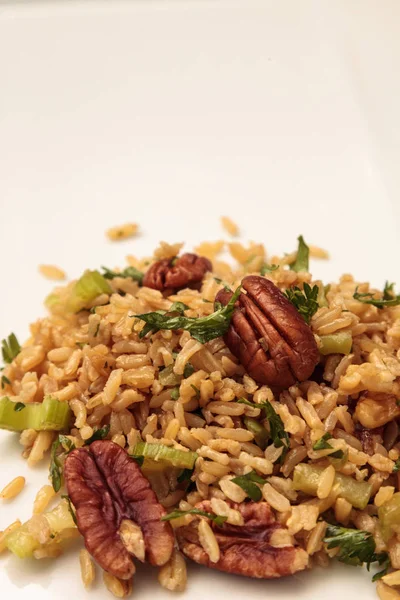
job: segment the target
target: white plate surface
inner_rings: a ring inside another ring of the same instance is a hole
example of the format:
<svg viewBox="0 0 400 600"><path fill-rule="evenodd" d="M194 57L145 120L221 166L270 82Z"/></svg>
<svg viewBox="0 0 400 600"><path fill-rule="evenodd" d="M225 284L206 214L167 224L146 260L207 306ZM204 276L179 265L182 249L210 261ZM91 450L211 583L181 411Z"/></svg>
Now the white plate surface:
<svg viewBox="0 0 400 600"><path fill-rule="evenodd" d="M0 3L0 244L2 289L0 319L0 339L13 330L22 338L28 336L28 324L44 313L41 302L52 286L37 274L38 263L61 264L72 278L88 267L123 264L125 254L148 254L160 239L186 241L189 248L204 239L219 239L222 235L218 217L227 213L240 223L244 239L262 240L274 253L295 248L297 234L332 251L331 263L314 263L315 274L327 281L349 271L380 286L386 279L399 280L399 186L400 132L398 110L400 103L400 5L397 0L383 2L321 1L141 1L99 3L93 2ZM190 567L188 591L180 597L217 599L228 594L234 600L246 597L309 600L349 598L356 594L368 599L376 596L368 574L362 570L338 566L328 571L316 571L278 582L256 582ZM57 562L31 562L2 557L0 576L1 597L9 600L30 599L109 598L99 582L91 595L82 589L75 547ZM21 449L13 435L0 434L0 488L17 473L27 476L27 487L16 501L0 506L0 530L17 517L28 519L35 492L46 480L46 469L30 470L19 456ZM136 240L111 245L103 235L106 227L132 220L140 222L142 233ZM137 598L164 600L168 594L157 586L154 570L140 570L135 585Z"/></svg>

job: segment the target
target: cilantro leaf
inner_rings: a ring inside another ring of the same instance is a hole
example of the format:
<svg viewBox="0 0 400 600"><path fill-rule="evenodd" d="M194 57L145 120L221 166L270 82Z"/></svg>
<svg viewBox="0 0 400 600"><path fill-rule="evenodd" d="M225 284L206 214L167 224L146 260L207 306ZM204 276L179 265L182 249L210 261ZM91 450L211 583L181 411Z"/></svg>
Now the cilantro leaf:
<svg viewBox="0 0 400 600"><path fill-rule="evenodd" d="M21 402L17 402L14 407L14 411L16 412L20 412L21 410L25 409L26 405L25 404Z"/></svg>
<svg viewBox="0 0 400 600"><path fill-rule="evenodd" d="M395 295L394 290L394 283L390 283L386 281L382 295L382 299L374 298L375 294L370 292L362 293L358 293L358 286L355 292L353 298L364 304L369 304L381 309L385 307L396 306L400 304L400 295Z"/></svg>
<svg viewBox="0 0 400 600"><path fill-rule="evenodd" d="M305 242L303 236L300 235L298 238L298 248L296 260L289 265L292 270L297 272L304 271L309 272L309 247Z"/></svg>
<svg viewBox="0 0 400 600"><path fill-rule="evenodd" d="M249 401L241 397L237 402L255 408L264 409L270 428L270 435L275 447L283 447L283 451L281 456L281 460L284 457L289 449L290 444L289 437L284 427L281 417L275 411L271 403L267 401L263 403L257 404Z"/></svg>
<svg viewBox="0 0 400 600"><path fill-rule="evenodd" d="M317 300L319 289L317 285L311 286L307 283L303 283L303 290L296 286L288 289L284 292L289 301L293 304L298 311L303 317L309 325L311 317L317 312L319 306Z"/></svg>
<svg viewBox="0 0 400 600"><path fill-rule="evenodd" d="M91 437L86 440L85 439L84 446L89 445L95 441L100 440L104 440L107 436L110 430L110 425L105 425L105 426L96 430Z"/></svg>
<svg viewBox="0 0 400 600"><path fill-rule="evenodd" d="M18 355L21 349L20 345L17 338L13 332L7 338L2 340L1 344L2 354L3 361L8 364L12 362L14 358Z"/></svg>
<svg viewBox="0 0 400 600"><path fill-rule="evenodd" d="M131 278L136 281L141 285L145 274L134 267L130 266L126 268L120 272L113 271L103 266L100 268L104 271L102 274L105 279L113 279L117 277L126 278Z"/></svg>
<svg viewBox="0 0 400 600"><path fill-rule="evenodd" d="M313 446L313 450L333 449L333 445L329 444L327 440L332 439L332 435L328 432L327 431ZM328 456L332 458L336 458L340 459L344 457L344 453L342 450L337 450Z"/></svg>
<svg viewBox="0 0 400 600"><path fill-rule="evenodd" d="M279 265L274 264L270 264L264 263L261 268L260 270L260 274L263 276L265 276L267 272L268 273L272 272L278 269L279 267Z"/></svg>
<svg viewBox="0 0 400 600"><path fill-rule="evenodd" d="M66 436L62 434L59 434L58 438L54 441L51 447L50 460L50 464L49 471L52 484L54 491L57 492L60 490L62 483L62 465L58 454L57 453L60 448L67 454L76 448L71 440Z"/></svg>
<svg viewBox="0 0 400 600"><path fill-rule="evenodd" d="M257 475L256 471L252 471L246 475L234 477L231 481L240 487L246 492L250 499L256 502L262 499L262 492L256 483L263 485L267 482L264 479Z"/></svg>
<svg viewBox="0 0 400 600"><path fill-rule="evenodd" d="M372 534L366 531L351 529L333 525L328 525L324 541L327 545L328 549L335 548L339 548L339 552L336 556L338 560L347 564L357 566L362 566L365 562L368 569L370 564L377 561L381 563L383 560L382 555L375 554L375 542Z"/></svg>
<svg viewBox="0 0 400 600"><path fill-rule="evenodd" d="M141 338L150 333L154 333L160 330L175 330L182 329L190 332L191 336L202 343L205 343L217 337L224 335L228 329L233 312L235 303L240 293L241 288L239 286L226 306L222 306L211 314L205 317L186 317L182 315L171 316L169 311L158 311L137 315L135 317L144 321L146 324L140 333Z"/></svg>
<svg viewBox="0 0 400 600"><path fill-rule="evenodd" d="M185 511L179 510L175 510L162 517L160 521L168 521L185 516L189 514L194 515L204 516L213 521L218 526L222 526L225 521L226 521L227 517L216 515L195 508Z"/></svg>

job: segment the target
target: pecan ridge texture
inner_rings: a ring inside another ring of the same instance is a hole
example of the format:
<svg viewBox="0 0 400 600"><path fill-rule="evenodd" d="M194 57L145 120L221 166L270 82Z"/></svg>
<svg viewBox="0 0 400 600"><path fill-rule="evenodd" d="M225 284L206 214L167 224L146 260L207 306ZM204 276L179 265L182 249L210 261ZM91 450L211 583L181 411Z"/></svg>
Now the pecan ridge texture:
<svg viewBox="0 0 400 600"><path fill-rule="evenodd" d="M297 381L303 381L310 377L319 359L319 352L313 333L297 310L278 288L270 281L260 276L246 276L242 282L242 289L247 293L241 293L237 302L230 326L224 337L225 343L253 378L259 383L287 389ZM216 296L216 302L227 304L232 294L222 289Z"/></svg>
<svg viewBox="0 0 400 600"><path fill-rule="evenodd" d="M142 531L146 553L146 558L152 565L161 566L169 560L173 549L174 537L170 523L159 521L166 511L159 503L147 480L136 463L130 458L122 448L110 441L96 441L91 444L88 450L83 448L73 450L67 457L64 471L67 490L76 511L78 529L83 536L87 550L104 570L121 579L130 579L136 570L131 556L118 534L122 520L130 520L139 525Z"/></svg>
<svg viewBox="0 0 400 600"><path fill-rule="evenodd" d="M257 578L270 579L290 575L307 567L309 561L308 554L302 549L291 544L272 546L272 536L285 529L276 521L268 502L249 502L239 504L231 503L231 507L239 511L244 519L244 526L237 526L225 524L220 528L213 523L209 523L212 528L220 549L220 558L218 562L212 563L200 543L197 531L198 521L194 521L189 525L177 529L176 533L179 545L183 553L194 561L207 567L234 574ZM195 507L207 512L211 510L209 501L202 501Z"/></svg>
<svg viewBox="0 0 400 600"><path fill-rule="evenodd" d="M199 288L206 272L212 270L212 264L207 258L191 253L186 253L179 257L174 259L163 259L154 263L144 275L143 284L144 286L162 291L166 289L171 289L178 290L186 287Z"/></svg>

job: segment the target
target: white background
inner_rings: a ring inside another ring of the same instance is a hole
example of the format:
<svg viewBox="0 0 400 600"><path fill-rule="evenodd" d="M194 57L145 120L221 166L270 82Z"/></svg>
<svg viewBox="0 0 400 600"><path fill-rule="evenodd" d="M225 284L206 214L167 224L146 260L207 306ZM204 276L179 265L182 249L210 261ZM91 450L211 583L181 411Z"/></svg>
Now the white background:
<svg viewBox="0 0 400 600"><path fill-rule="evenodd" d="M298 234L332 252L330 264L315 263L315 272L326 281L348 271L381 286L386 278L399 281L400 97L400 4L398 0L208 1L98 1L85 2L0 3L0 232L1 280L0 339L14 330L22 339L28 335L28 324L44 313L41 302L52 286L37 274L38 263L59 263L73 278L89 267L122 265L125 254L149 254L159 240L187 241L189 247L204 239L221 238L220 215L229 214L240 224L244 239L262 240L272 252L292 251ZM334 571L306 573L281 582L255 582L193 568L185 598L218 598L229 593L233 600L245 597L270 598L307 600L348 598L355 593L374 599L375 590L363 570L338 568ZM2 559L0 574L0 596L8 599L89 597L80 584L75 548L55 564ZM17 501L0 506L0 529L17 517L27 519L36 490L46 481L46 470L29 470L19 457L20 447L12 434L0 435L0 489L15 473L25 473L28 485ZM103 233L108 226L128 221L139 221L142 233L137 239L117 244L108 243ZM163 599L168 593L158 589L153 570L142 570L135 584L137 597ZM92 594L101 599L109 597L100 584Z"/></svg>

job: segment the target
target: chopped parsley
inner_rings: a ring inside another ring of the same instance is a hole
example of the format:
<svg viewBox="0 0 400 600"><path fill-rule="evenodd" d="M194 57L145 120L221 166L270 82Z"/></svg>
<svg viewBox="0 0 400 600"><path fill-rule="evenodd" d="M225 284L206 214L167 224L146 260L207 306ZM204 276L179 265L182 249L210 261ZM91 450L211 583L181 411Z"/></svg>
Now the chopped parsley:
<svg viewBox="0 0 400 600"><path fill-rule="evenodd" d="M365 304L369 304L381 309L385 307L396 306L400 304L400 295L396 295L394 292L394 283L390 283L386 281L382 295L382 299L374 298L375 294L370 292L364 293L358 293L358 286L355 291L353 298Z"/></svg>
<svg viewBox="0 0 400 600"><path fill-rule="evenodd" d="M311 286L307 283L303 283L303 290L296 286L288 289L284 292L289 301L293 304L298 311L303 317L307 324L309 324L312 316L316 313L319 307L317 297L318 299L319 289L317 285Z"/></svg>
<svg viewBox="0 0 400 600"><path fill-rule="evenodd" d="M25 404L21 402L17 402L14 407L14 411L16 412L20 412L21 410L25 409L26 405Z"/></svg>
<svg viewBox="0 0 400 600"><path fill-rule="evenodd" d="M120 272L116 272L111 270L106 267L102 266L101 268L104 272L102 274L105 279L113 279L117 277L126 278L131 278L136 281L141 285L143 280L144 274L140 271L134 267L130 266L126 268Z"/></svg>
<svg viewBox="0 0 400 600"><path fill-rule="evenodd" d="M76 448L71 440L67 436L60 434L57 439L53 443L51 448L50 459L50 467L49 469L50 477L54 491L57 492L60 490L62 483L62 465L59 456L57 453L60 448L67 454Z"/></svg>
<svg viewBox="0 0 400 600"><path fill-rule="evenodd" d="M85 446L89 445L95 441L100 440L104 440L107 436L109 433L110 429L110 425L105 425L105 426L96 430L91 437L86 440L85 440L84 444Z"/></svg>
<svg viewBox="0 0 400 600"><path fill-rule="evenodd" d="M216 311L205 317L186 317L182 314L176 315L172 314L168 311L161 310L153 312L137 315L135 317L144 321L146 324L140 333L141 338L150 333L154 333L160 330L175 330L182 329L190 332L191 336L202 343L205 343L217 337L224 335L228 329L233 312L235 304L242 288L238 287L226 306L219 306Z"/></svg>
<svg viewBox="0 0 400 600"><path fill-rule="evenodd" d="M332 439L332 435L328 432L327 431L313 446L313 450L318 451L318 450L329 449L333 449L333 447L327 440ZM329 455L329 457L336 458L340 459L344 457L344 453L342 450L338 450L333 453Z"/></svg>
<svg viewBox="0 0 400 600"><path fill-rule="evenodd" d="M393 473L396 473L400 471L400 458L398 458L395 462L395 464L393 468Z"/></svg>
<svg viewBox="0 0 400 600"><path fill-rule="evenodd" d="M290 443L289 437L284 427L281 417L275 411L271 403L267 401L263 403L257 404L249 401L241 397L237 402L255 408L263 409L265 411L266 417L269 423L271 439L275 447L283 447L283 451L281 456L281 460L284 457L289 449Z"/></svg>
<svg viewBox="0 0 400 600"><path fill-rule="evenodd" d="M290 267L292 270L297 272L304 271L309 272L309 247L305 242L303 236L300 235L298 238L298 249L296 259L293 263L290 264Z"/></svg>
<svg viewBox="0 0 400 600"><path fill-rule="evenodd" d="M61 495L61 498L66 500L66 501L68 505L68 509L74 522L76 526L77 525L77 521L75 512L70 498L68 495Z"/></svg>
<svg viewBox="0 0 400 600"><path fill-rule="evenodd" d="M195 385L191 384L192 389L195 391L195 399L198 400L200 399L200 391Z"/></svg>
<svg viewBox="0 0 400 600"><path fill-rule="evenodd" d="M234 477L231 481L240 487L246 492L250 499L256 502L260 501L262 497L262 493L257 483L263 485L267 482L254 471L252 471L246 475Z"/></svg>
<svg viewBox="0 0 400 600"><path fill-rule="evenodd" d="M7 338L2 340L1 344L2 354L3 361L9 365L13 360L19 353L21 349L20 345L17 338L13 332Z"/></svg>
<svg viewBox="0 0 400 600"><path fill-rule="evenodd" d="M193 515L197 515L206 517L214 522L218 526L222 526L228 517L215 515L195 508L185 511L179 510L175 510L166 515L161 518L161 521L168 521L188 515L188 514Z"/></svg>

